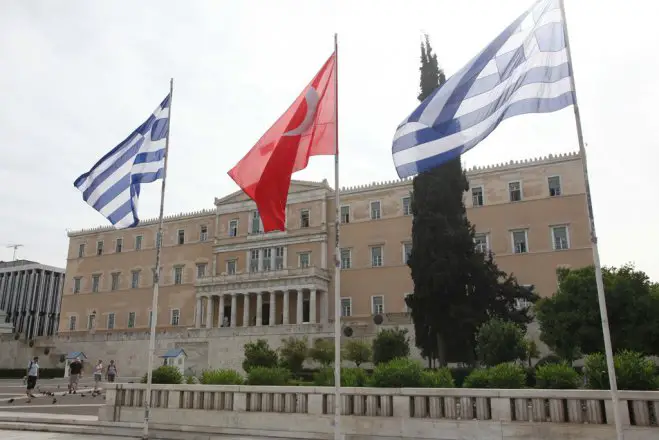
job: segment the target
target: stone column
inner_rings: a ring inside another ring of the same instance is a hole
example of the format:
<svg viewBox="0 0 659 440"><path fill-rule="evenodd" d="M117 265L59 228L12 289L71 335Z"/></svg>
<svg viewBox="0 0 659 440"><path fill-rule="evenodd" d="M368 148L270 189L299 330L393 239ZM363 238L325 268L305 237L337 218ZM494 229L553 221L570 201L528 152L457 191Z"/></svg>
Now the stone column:
<svg viewBox="0 0 659 440"><path fill-rule="evenodd" d="M329 312L329 292L320 290L320 295L321 300L320 307L320 322L324 324L328 324Z"/></svg>
<svg viewBox="0 0 659 440"><path fill-rule="evenodd" d="M287 250L287 246L284 246L283 253L283 269L287 269L288 265L288 260L287 262L288 257Z"/></svg>
<svg viewBox="0 0 659 440"><path fill-rule="evenodd" d="M249 294L250 293L246 292L243 295L243 327L248 327L249 325Z"/></svg>
<svg viewBox="0 0 659 440"><path fill-rule="evenodd" d="M309 317L309 323L311 324L315 324L316 322L316 304L317 306L316 297L316 289L310 289L310 297L309 306L310 310Z"/></svg>
<svg viewBox="0 0 659 440"><path fill-rule="evenodd" d="M261 272L263 271L263 267L264 267L263 263L264 259L264 249L259 249L258 252L258 271Z"/></svg>
<svg viewBox="0 0 659 440"><path fill-rule="evenodd" d="M237 319L237 294L233 293L231 295L231 319L230 326L232 327L236 327L237 325L236 321Z"/></svg>
<svg viewBox="0 0 659 440"><path fill-rule="evenodd" d="M258 293L257 291L257 302L256 309L257 307L256 314L256 326L261 326L262 324L262 313L263 299L262 294L264 293L259 291Z"/></svg>
<svg viewBox="0 0 659 440"><path fill-rule="evenodd" d="M212 328L212 315L213 301L212 296L207 296L206 299L206 328Z"/></svg>
<svg viewBox="0 0 659 440"><path fill-rule="evenodd" d="M276 291L272 290L274 291L270 291L269 302L270 305L269 310L269 323L270 327L275 325L276 313Z"/></svg>
<svg viewBox="0 0 659 440"><path fill-rule="evenodd" d="M304 294L302 289L298 289L297 292L297 297L296 324L301 324L303 320L303 298Z"/></svg>
<svg viewBox="0 0 659 440"><path fill-rule="evenodd" d="M288 325L289 323L289 291L288 289L283 291L283 304L282 308L283 318L283 325Z"/></svg>
<svg viewBox="0 0 659 440"><path fill-rule="evenodd" d="M219 297L218 321L218 327L222 327L224 322L224 315L225 301L224 294L221 294Z"/></svg>
<svg viewBox="0 0 659 440"><path fill-rule="evenodd" d="M195 327L195 328L199 328L201 327L202 313L202 298L198 296L196 303Z"/></svg>

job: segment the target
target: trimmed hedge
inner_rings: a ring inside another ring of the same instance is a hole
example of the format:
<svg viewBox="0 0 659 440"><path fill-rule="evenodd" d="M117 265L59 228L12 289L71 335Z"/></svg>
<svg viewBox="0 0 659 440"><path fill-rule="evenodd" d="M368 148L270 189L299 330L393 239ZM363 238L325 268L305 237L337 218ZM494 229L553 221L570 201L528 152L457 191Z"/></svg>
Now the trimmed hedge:
<svg viewBox="0 0 659 440"><path fill-rule="evenodd" d="M25 368L20 369L16 368L12 369L0 369L0 379L21 379L26 376L27 369ZM43 379L64 378L64 368L39 368L39 378Z"/></svg>

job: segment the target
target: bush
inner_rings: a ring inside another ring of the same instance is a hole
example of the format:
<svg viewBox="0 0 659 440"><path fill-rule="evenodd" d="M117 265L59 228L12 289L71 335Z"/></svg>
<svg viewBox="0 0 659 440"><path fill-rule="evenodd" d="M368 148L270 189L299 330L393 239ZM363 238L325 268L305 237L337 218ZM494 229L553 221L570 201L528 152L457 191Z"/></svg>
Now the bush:
<svg viewBox="0 0 659 440"><path fill-rule="evenodd" d="M655 366L652 360L645 357L640 353L625 350L614 356L614 362L618 388L622 390L654 390L659 388L655 372ZM584 374L587 380L586 386L591 389L610 389L608 370L605 355L601 353L595 353L586 357L584 367Z"/></svg>
<svg viewBox="0 0 659 440"><path fill-rule="evenodd" d="M426 388L455 388L455 382L450 370L447 368L443 368L436 370L426 370L422 372L421 377L420 386Z"/></svg>
<svg viewBox="0 0 659 440"><path fill-rule="evenodd" d="M185 377L185 383L190 385L199 384L199 381L197 377L193 375L189 375Z"/></svg>
<svg viewBox="0 0 659 440"><path fill-rule="evenodd" d="M242 364L243 370L248 373L253 367L260 367L273 368L278 365L278 353L270 348L266 340L260 339L255 342L251 342L244 345L244 354L245 358Z"/></svg>
<svg viewBox="0 0 659 440"><path fill-rule="evenodd" d="M381 330L373 340L373 363L377 365L383 363L385 363L398 358L405 358L409 356L410 350L409 345L408 330L395 328L396 329L387 329Z"/></svg>
<svg viewBox="0 0 659 440"><path fill-rule="evenodd" d="M370 381L370 385L374 387L388 388L421 387L421 380L423 369L420 363L410 359L404 358L398 358L385 363L381 363L377 365L372 374Z"/></svg>
<svg viewBox="0 0 659 440"><path fill-rule="evenodd" d="M164 365L157 368L152 371L152 384L182 384L184 381L184 376L177 367L168 365ZM147 380L147 373L142 378L141 382L146 384Z"/></svg>
<svg viewBox="0 0 659 440"><path fill-rule="evenodd" d="M536 370L536 387L543 389L577 389L580 385L580 376L577 371L566 363L558 364L551 363L538 367Z"/></svg>
<svg viewBox="0 0 659 440"><path fill-rule="evenodd" d="M491 366L497 365L522 359L526 360L527 351L527 344L524 338L524 330L519 326L512 322L502 320L498 318L492 318L479 327L476 337L476 351L479 359L484 365Z"/></svg>
<svg viewBox="0 0 659 440"><path fill-rule="evenodd" d="M346 387L362 387L366 385L367 381L367 376L365 370L358 368L341 368L341 386ZM334 386L334 368L324 368L314 374L313 384L316 386Z"/></svg>
<svg viewBox="0 0 659 440"><path fill-rule="evenodd" d="M456 368L452 368L450 369L456 385L458 388L462 387L466 378L474 369L465 367L458 367Z"/></svg>
<svg viewBox="0 0 659 440"><path fill-rule="evenodd" d="M313 346L309 351L309 354L311 358L319 363L324 366L328 366L332 364L334 360L335 353L334 344L334 340L319 338L314 341Z"/></svg>
<svg viewBox="0 0 659 440"><path fill-rule="evenodd" d="M554 354L550 354L542 358L536 363L535 367L538 368L538 367L550 364L561 364L565 361L558 356Z"/></svg>
<svg viewBox="0 0 659 440"><path fill-rule="evenodd" d="M306 339L299 339L292 337L282 340L282 346L279 350L280 354L280 366L289 369L297 377L302 370L304 362L309 354L308 344Z"/></svg>
<svg viewBox="0 0 659 440"><path fill-rule="evenodd" d="M21 379L26 376L27 368L14 368L12 369L0 369L0 379ZM39 377L42 379L64 378L64 368L39 368Z"/></svg>
<svg viewBox="0 0 659 440"><path fill-rule="evenodd" d="M244 380L241 374L234 370L226 369L219 369L215 370L206 370L202 372L200 383L206 385L240 385L244 383Z"/></svg>
<svg viewBox="0 0 659 440"><path fill-rule="evenodd" d="M354 362L358 367L362 364L371 361L372 355L372 350L370 345L368 342L360 340L349 340L345 345L344 351L346 360Z"/></svg>
<svg viewBox="0 0 659 440"><path fill-rule="evenodd" d="M466 378L463 386L466 388L484 388L507 389L520 389L525 387L527 379L525 369L519 365L511 363L503 363L496 366L485 369L476 369Z"/></svg>
<svg viewBox="0 0 659 440"><path fill-rule="evenodd" d="M248 373L247 380L247 385L261 385L280 386L287 385L291 379L291 371L284 368L278 367L262 367L258 366L256 367L252 367Z"/></svg>

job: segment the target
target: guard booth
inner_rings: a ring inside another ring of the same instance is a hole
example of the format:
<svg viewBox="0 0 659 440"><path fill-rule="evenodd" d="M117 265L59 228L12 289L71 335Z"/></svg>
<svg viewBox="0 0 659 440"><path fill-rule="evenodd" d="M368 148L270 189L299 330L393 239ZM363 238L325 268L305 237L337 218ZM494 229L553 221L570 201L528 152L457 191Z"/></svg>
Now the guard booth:
<svg viewBox="0 0 659 440"><path fill-rule="evenodd" d="M64 378L68 378L69 376L69 367L72 361L79 357L84 364L87 358L85 354L82 352L70 352L72 353L67 354L65 360L64 374Z"/></svg>
<svg viewBox="0 0 659 440"><path fill-rule="evenodd" d="M187 355L182 348L172 348L167 351L164 355L160 356L163 360L163 365L176 366L183 376L185 373L185 362Z"/></svg>

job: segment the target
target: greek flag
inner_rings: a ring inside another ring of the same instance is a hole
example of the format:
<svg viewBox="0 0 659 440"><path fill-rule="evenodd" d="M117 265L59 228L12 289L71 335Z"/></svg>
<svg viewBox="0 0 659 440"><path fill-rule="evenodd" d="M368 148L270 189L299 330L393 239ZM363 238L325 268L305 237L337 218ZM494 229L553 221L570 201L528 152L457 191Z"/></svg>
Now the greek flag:
<svg viewBox="0 0 659 440"><path fill-rule="evenodd" d="M77 178L73 185L83 193L83 200L104 216L118 229L136 226L139 222L138 212L138 203L141 183L150 183L162 178L164 174L165 150L166 139L169 128L169 115L170 95L168 95L150 117L121 143L104 156L86 173Z"/></svg>
<svg viewBox="0 0 659 440"><path fill-rule="evenodd" d="M464 153L486 138L504 119L522 114L555 112L573 104L575 100L567 49L561 0L540 0L511 24L479 54L427 98L399 126L394 137L392 150L394 163L400 178L408 177L438 166Z"/></svg>

